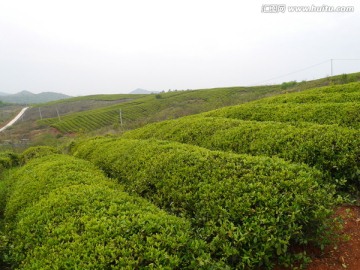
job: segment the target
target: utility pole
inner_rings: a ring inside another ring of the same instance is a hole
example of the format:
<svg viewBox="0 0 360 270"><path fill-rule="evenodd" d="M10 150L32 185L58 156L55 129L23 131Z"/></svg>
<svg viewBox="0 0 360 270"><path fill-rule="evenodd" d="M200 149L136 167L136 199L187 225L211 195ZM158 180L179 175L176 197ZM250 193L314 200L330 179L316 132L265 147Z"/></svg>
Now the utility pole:
<svg viewBox="0 0 360 270"><path fill-rule="evenodd" d="M42 121L42 116L40 106L39 109L40 118Z"/></svg>
<svg viewBox="0 0 360 270"><path fill-rule="evenodd" d="M57 115L60 122L61 120L59 113L58 108L58 107L56 107Z"/></svg>
<svg viewBox="0 0 360 270"><path fill-rule="evenodd" d="M331 67L331 76L333 76L333 59L330 59Z"/></svg>
<svg viewBox="0 0 360 270"><path fill-rule="evenodd" d="M123 124L122 117L122 112L120 108L119 110L119 114L120 126L124 125Z"/></svg>

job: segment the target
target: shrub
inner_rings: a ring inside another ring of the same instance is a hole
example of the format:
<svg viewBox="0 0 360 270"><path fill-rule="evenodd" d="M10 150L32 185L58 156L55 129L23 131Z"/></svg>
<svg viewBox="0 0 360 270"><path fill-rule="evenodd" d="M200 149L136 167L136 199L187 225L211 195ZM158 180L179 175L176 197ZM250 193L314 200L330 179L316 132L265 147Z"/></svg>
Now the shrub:
<svg viewBox="0 0 360 270"><path fill-rule="evenodd" d="M283 82L281 85L281 89L285 90L286 89L293 87L297 85L297 82L295 81L292 81L288 82Z"/></svg>
<svg viewBox="0 0 360 270"><path fill-rule="evenodd" d="M323 229L324 221L330 212L333 199L333 187L322 183L320 172L303 165L291 164L277 158L256 157L213 151L193 146L154 140L148 141L117 139L96 139L80 142L71 149L75 156L90 160L102 168L109 176L119 179L129 192L141 195L168 212L190 219L194 230L199 237L208 243L213 258L223 261L233 268L270 267L274 258L284 263L289 257L288 248L291 243L306 243L316 238Z"/></svg>
<svg viewBox="0 0 360 270"><path fill-rule="evenodd" d="M252 103L261 104L270 104L293 103L327 103L331 102L333 103L356 102L360 102L360 83L351 83L353 84L341 85L327 86L319 88L316 88L298 93L285 94L258 100Z"/></svg>
<svg viewBox="0 0 360 270"><path fill-rule="evenodd" d="M293 162L304 163L317 168L335 179L347 179L349 184L360 187L360 165L359 161L360 155L360 131L331 125L323 125L311 124L294 126L287 123L247 121L223 118L203 117L190 117L152 124L136 130L130 131L124 134L122 138L139 139L147 139L151 138L181 142L201 146L213 150L229 151L254 155L277 156Z"/></svg>
<svg viewBox="0 0 360 270"><path fill-rule="evenodd" d="M19 158L18 154L11 152L8 151L4 152L0 152L0 174L2 170L11 168L19 165Z"/></svg>
<svg viewBox="0 0 360 270"><path fill-rule="evenodd" d="M10 191L11 194L6 208L5 217L8 222L15 220L19 211L36 202L43 197L48 195L52 190L59 188L79 184L83 184L87 185L96 184L100 182L104 182L104 176L102 172L97 170L91 163L62 155L52 155L48 155L41 158L35 158L28 164L12 174L11 178L14 183ZM106 183L110 183L108 180Z"/></svg>
<svg viewBox="0 0 360 270"><path fill-rule="evenodd" d="M204 116L217 117L222 117L246 120L265 121L292 122L311 122L321 124L336 124L340 126L360 129L360 104L357 102L347 102L345 103L322 103L316 104L312 103L298 104L287 103L283 104L250 103L238 106L228 107L207 113L203 114Z"/></svg>
<svg viewBox="0 0 360 270"><path fill-rule="evenodd" d="M360 129L360 82L340 85L317 88L298 93L293 93L267 98L241 105L228 107L202 114L206 116L233 118L245 120L268 121L289 122L312 122L320 124L336 124L342 126Z"/></svg>
<svg viewBox="0 0 360 270"><path fill-rule="evenodd" d="M56 149L52 147L48 146L35 146L29 148L22 153L21 157L20 157L23 164L33 159L49 155L52 155L60 152Z"/></svg>
<svg viewBox="0 0 360 270"><path fill-rule="evenodd" d="M88 162L69 157L58 155L54 155L33 160L17 171L13 178L18 179L12 188L6 210L7 234L9 241L9 250L5 259L15 267L22 269L203 269L207 269L211 266L222 268L221 264L211 261L205 250L204 242L192 238L189 221L168 214L141 198L129 195L121 190L119 186L106 178Z"/></svg>

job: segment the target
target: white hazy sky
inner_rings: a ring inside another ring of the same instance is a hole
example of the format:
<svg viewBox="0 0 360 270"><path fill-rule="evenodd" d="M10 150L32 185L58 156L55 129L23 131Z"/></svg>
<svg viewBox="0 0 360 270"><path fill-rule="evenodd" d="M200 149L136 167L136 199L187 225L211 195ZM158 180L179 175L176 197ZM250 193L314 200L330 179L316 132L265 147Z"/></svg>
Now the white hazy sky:
<svg viewBox="0 0 360 270"><path fill-rule="evenodd" d="M0 92L14 93L23 90L35 92L56 91L71 95L85 95L99 93L125 93L140 87L149 90L190 89L252 85L266 82L270 84L293 80L309 80L330 75L330 59L360 59L360 2L341 0L334 1L256 0L246 3L239 0L63 0L0 0ZM261 13L264 4L353 6L356 11L349 13ZM333 74L360 72L360 60L335 60L333 64ZM309 67L316 64L320 64L312 68L273 80L269 79Z"/></svg>

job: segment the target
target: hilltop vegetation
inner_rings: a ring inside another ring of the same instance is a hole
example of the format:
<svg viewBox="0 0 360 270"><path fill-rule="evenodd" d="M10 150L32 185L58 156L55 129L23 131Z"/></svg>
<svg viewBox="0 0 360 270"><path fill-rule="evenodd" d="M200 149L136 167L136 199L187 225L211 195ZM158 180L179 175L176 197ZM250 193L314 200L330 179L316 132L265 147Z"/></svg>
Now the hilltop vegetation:
<svg viewBox="0 0 360 270"><path fill-rule="evenodd" d="M330 85L343 84L360 80L360 73L343 75L306 82L267 86L239 87L219 88L198 90L176 91L147 95L119 104L82 112L68 114L61 117L60 121L56 114L49 118L39 122L39 124L53 127L64 133L88 132L101 129L105 127L122 125L123 129L131 129L142 126L150 122L155 122L200 113L227 106L245 103L265 97L285 93L302 91L316 87ZM120 109L121 111L121 121L120 118ZM358 100L350 100L354 102Z"/></svg>
<svg viewBox="0 0 360 270"><path fill-rule="evenodd" d="M57 118L45 119L39 122L39 124L52 126L64 133L83 131L87 132L99 129L106 126L117 125L121 122L129 128L133 128L148 122L152 122L172 118L177 118L186 115L193 114L224 106L255 99L272 92L278 90L278 86L256 87L249 89L243 87L216 89L180 91L147 95L140 98L122 103L88 111L77 113L62 117L61 121ZM121 121L120 118L120 109L121 111Z"/></svg>

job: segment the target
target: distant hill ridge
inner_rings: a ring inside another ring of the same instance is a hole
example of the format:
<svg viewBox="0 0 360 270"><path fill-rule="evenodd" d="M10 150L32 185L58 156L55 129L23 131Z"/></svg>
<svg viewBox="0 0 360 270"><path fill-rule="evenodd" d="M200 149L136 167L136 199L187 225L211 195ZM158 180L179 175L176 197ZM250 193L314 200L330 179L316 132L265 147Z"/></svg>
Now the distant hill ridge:
<svg viewBox="0 0 360 270"><path fill-rule="evenodd" d="M20 92L15 94L9 94L1 92L0 95L0 100L4 102L20 104L28 104L41 103L58 100L63 99L64 99L72 97L64 94L53 92L44 92L37 94L31 93L30 91L24 90Z"/></svg>
<svg viewBox="0 0 360 270"><path fill-rule="evenodd" d="M138 88L134 90L129 93L130 94L146 94L159 93L159 91L151 91L144 89Z"/></svg>

